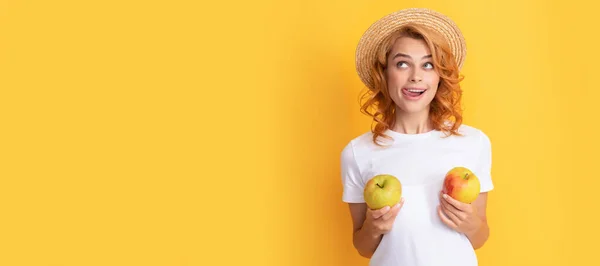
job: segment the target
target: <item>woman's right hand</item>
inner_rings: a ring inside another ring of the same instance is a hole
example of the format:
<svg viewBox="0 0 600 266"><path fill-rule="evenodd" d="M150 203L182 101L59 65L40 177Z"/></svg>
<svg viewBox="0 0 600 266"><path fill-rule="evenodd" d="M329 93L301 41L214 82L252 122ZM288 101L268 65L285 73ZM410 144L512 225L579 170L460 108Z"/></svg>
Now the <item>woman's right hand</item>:
<svg viewBox="0 0 600 266"><path fill-rule="evenodd" d="M401 209L404 203L404 198L402 198L400 202L392 207L386 206L377 210L373 210L367 207L366 217L363 228L367 228L374 236L377 236L388 233L392 229L395 219L397 215Z"/></svg>

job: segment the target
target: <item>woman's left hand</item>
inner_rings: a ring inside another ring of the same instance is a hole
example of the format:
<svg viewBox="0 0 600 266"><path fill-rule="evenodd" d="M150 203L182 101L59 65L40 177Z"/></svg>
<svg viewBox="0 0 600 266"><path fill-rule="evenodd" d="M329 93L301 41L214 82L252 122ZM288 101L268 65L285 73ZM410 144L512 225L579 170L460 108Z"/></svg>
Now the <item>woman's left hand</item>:
<svg viewBox="0 0 600 266"><path fill-rule="evenodd" d="M482 219L478 216L476 207L474 205L461 202L447 195L440 191L440 201L441 203L438 207L438 215L444 224L445 224L456 231L466 234L477 232L482 225Z"/></svg>

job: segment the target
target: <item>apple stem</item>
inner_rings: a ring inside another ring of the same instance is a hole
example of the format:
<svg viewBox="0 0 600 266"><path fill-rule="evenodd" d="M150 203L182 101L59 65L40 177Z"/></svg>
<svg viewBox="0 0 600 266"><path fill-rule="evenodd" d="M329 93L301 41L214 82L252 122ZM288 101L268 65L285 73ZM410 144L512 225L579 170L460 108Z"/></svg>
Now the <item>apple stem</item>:
<svg viewBox="0 0 600 266"><path fill-rule="evenodd" d="M383 188L378 182L376 185L381 188Z"/></svg>
<svg viewBox="0 0 600 266"><path fill-rule="evenodd" d="M469 174L470 173L466 173L464 177L464 180L468 180Z"/></svg>

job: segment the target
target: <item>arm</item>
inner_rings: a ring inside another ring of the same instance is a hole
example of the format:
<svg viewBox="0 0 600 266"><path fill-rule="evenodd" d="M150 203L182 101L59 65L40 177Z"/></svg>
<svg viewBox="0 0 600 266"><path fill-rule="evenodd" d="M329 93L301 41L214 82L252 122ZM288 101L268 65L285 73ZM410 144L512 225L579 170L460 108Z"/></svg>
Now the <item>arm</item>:
<svg viewBox="0 0 600 266"><path fill-rule="evenodd" d="M478 249L482 247L489 237L489 228L486 215L487 193L481 193L473 203L469 204L458 201L449 196L445 195L442 196L441 204L438 209L438 214L441 220L452 229L465 234L471 243L474 249Z"/></svg>
<svg viewBox="0 0 600 266"><path fill-rule="evenodd" d="M478 249L482 247L489 237L489 227L487 221L486 211L487 199L487 193L481 193L477 199L472 203L474 205L477 215L481 222L479 227L473 230L465 233L466 235L475 249Z"/></svg>
<svg viewBox="0 0 600 266"><path fill-rule="evenodd" d="M392 208L387 206L378 210L371 210L364 201L363 195L364 191L364 184L362 176L354 155L352 143L349 143L342 151L341 161L343 192L343 200L349 203L349 207L353 225L353 245L361 256L369 258L374 254L385 233L391 229L396 216L404 202L402 197L401 201Z"/></svg>
<svg viewBox="0 0 600 266"><path fill-rule="evenodd" d="M350 203L349 206L353 224L353 245L357 250L360 255L366 258L371 258L379 244L383 236L378 234L372 231L374 230L369 230L367 226L363 227L366 216L367 209L367 205L364 203Z"/></svg>
<svg viewBox="0 0 600 266"><path fill-rule="evenodd" d="M405 199L401 199L400 203L391 208L387 206L378 210L370 210L365 203L350 203L349 206L353 224L353 244L360 255L366 258L371 258L378 246L384 234L390 231L393 225L395 218L403 205Z"/></svg>

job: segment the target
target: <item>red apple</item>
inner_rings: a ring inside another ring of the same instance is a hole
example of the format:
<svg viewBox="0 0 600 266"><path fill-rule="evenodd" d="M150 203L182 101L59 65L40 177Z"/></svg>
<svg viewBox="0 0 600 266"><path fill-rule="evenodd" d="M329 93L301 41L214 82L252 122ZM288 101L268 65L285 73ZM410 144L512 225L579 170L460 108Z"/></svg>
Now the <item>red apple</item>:
<svg viewBox="0 0 600 266"><path fill-rule="evenodd" d="M478 196L480 192L480 182L476 175L469 169L465 167L454 167L446 174L443 186L442 192L459 201L465 203L472 203Z"/></svg>

